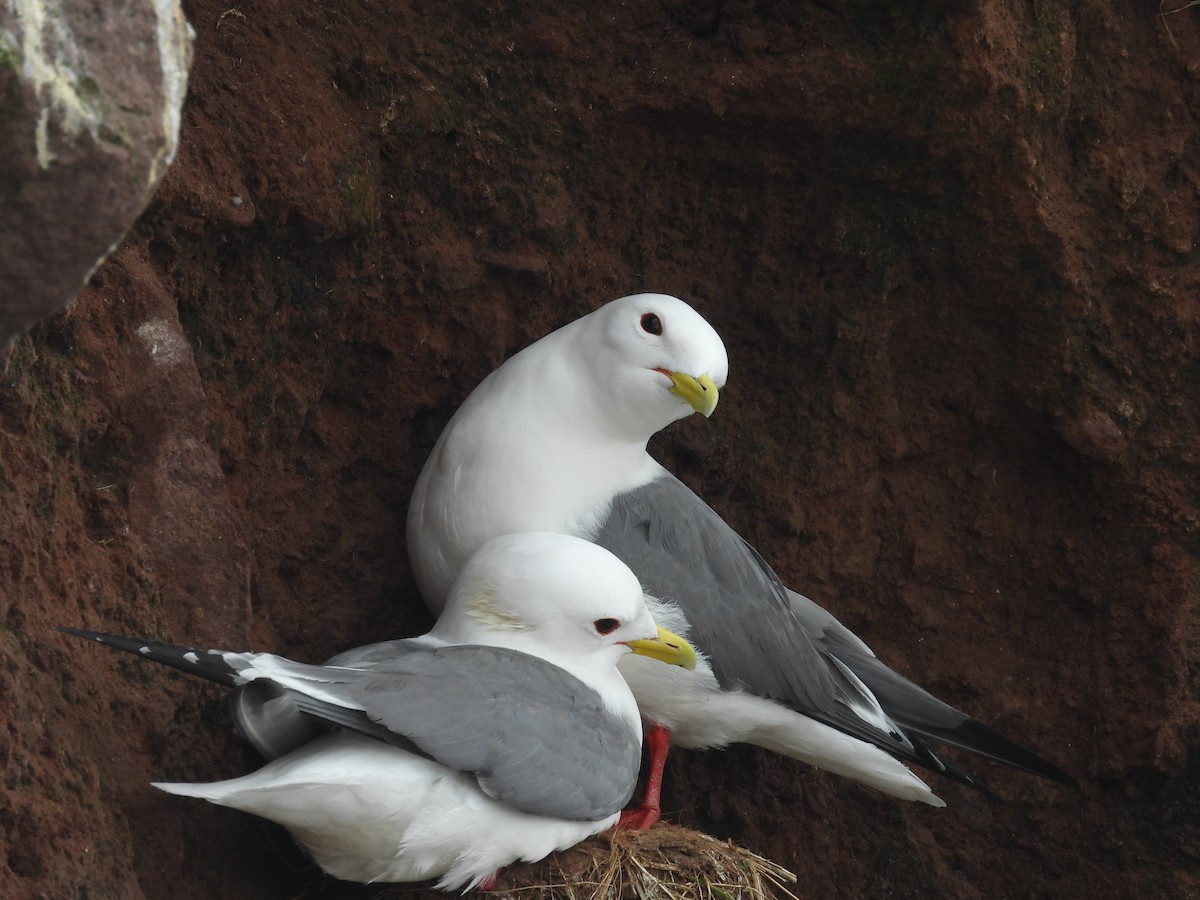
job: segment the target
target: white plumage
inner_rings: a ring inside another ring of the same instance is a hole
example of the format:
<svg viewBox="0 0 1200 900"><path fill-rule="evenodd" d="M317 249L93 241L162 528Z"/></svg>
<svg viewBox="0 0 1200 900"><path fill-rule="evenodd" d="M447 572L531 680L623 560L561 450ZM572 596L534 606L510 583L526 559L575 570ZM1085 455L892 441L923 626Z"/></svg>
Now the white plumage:
<svg viewBox="0 0 1200 900"><path fill-rule="evenodd" d="M662 605L654 614L693 642L703 659L694 671L669 670L623 659L621 667L646 717L670 728L672 741L687 747L720 747L733 742L753 743L874 786L898 797L941 807L942 801L899 760L912 761L971 785L978 783L925 746L919 736L930 736L1068 784L1072 779L1052 765L935 698L881 663L864 643L811 600L788 590L769 567L712 509L647 454L647 442L657 431L695 411L710 415L729 369L724 344L710 325L682 300L658 294L639 294L612 302L531 344L485 378L447 424L418 479L408 516L407 547L424 600L436 614L459 567L478 546L498 534L521 530L555 531L594 540L627 563Z"/></svg>
<svg viewBox="0 0 1200 900"><path fill-rule="evenodd" d="M173 794L202 799L266 818L283 826L326 872L339 879L366 883L435 880L437 889L470 889L485 881L499 869L516 861L535 861L610 827L618 820L617 811L598 821L575 821L525 814L484 794L471 774L454 770L353 732L337 732L317 739L246 776L209 784L155 783L156 787Z"/></svg>
<svg viewBox="0 0 1200 900"><path fill-rule="evenodd" d="M446 609L432 631L420 637L348 650L324 665L306 665L276 655L191 648L100 633L64 630L234 687L269 689L269 701L246 714L322 720L341 727L287 753L252 774L212 784L157 783L165 791L253 813L284 825L324 870L338 878L363 882L435 879L442 890L487 884L499 868L519 860L536 860L614 825L635 787L640 762L641 722L634 699L615 666L627 654L650 654L657 664L695 665L692 647L654 624L638 581L628 567L597 545L561 534L513 534L491 540L470 559L449 592Z"/></svg>

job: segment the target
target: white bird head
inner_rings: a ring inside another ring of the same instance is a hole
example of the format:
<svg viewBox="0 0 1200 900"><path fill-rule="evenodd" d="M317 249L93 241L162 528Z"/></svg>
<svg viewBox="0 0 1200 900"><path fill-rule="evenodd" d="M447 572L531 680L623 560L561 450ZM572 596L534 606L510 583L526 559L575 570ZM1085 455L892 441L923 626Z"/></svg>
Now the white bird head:
<svg viewBox="0 0 1200 900"><path fill-rule="evenodd" d="M607 550L582 539L556 533L521 533L501 536L488 542L467 562L450 591L445 610L429 635L448 642L498 646L534 654L578 675L584 672L615 675L616 660L631 652L687 667L695 666L695 651L687 642L655 624L646 605L641 585L630 569Z"/></svg>
<svg viewBox="0 0 1200 900"><path fill-rule="evenodd" d="M529 345L490 374L467 398L443 431L414 489L408 520L408 547L416 579L430 608L440 612L452 582L468 558L490 538L507 533L552 531L586 535L616 493L632 488L657 466L646 452L647 441L657 432L694 411L711 414L728 373L728 357L720 336L698 313L680 299L660 294L639 294L615 300Z"/></svg>
<svg viewBox="0 0 1200 900"><path fill-rule="evenodd" d="M611 302L559 330L557 340L571 342L571 353L565 358L584 372L595 409L606 411L617 429L628 432L628 436L644 440L668 425L695 412L710 416L728 376L728 356L721 338L708 322L685 302L669 295L647 293L628 296Z"/></svg>

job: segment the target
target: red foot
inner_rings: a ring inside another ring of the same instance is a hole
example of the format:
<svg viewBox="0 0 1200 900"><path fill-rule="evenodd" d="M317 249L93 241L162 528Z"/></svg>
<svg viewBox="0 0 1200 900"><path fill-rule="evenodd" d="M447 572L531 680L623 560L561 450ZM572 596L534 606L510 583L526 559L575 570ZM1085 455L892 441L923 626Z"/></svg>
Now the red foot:
<svg viewBox="0 0 1200 900"><path fill-rule="evenodd" d="M502 867L484 878L478 885L477 889L483 891L490 891L494 890L500 876L504 873L505 869Z"/></svg>
<svg viewBox="0 0 1200 900"><path fill-rule="evenodd" d="M639 807L635 809L623 810L615 827L617 830L633 831L647 830L659 821L662 812L657 808L651 808Z"/></svg>
<svg viewBox="0 0 1200 900"><path fill-rule="evenodd" d="M669 747L670 733L668 728L658 723L653 723L645 738L649 753L649 758L646 788L641 804L636 808L623 811L616 827L623 830L647 830L660 820L661 812L661 792L664 768Z"/></svg>

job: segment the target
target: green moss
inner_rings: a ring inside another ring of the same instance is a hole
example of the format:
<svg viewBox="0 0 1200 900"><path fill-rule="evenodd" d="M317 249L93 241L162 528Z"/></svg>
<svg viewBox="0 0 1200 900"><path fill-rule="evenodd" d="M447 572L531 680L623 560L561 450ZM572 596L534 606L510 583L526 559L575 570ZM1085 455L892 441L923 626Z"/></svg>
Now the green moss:
<svg viewBox="0 0 1200 900"><path fill-rule="evenodd" d="M23 64L23 57L18 46L9 34L0 31L0 68L6 68L19 72Z"/></svg>
<svg viewBox="0 0 1200 900"><path fill-rule="evenodd" d="M81 101L90 102L98 100L101 93L100 88L96 81L87 75L82 75L76 82L74 87L77 95Z"/></svg>
<svg viewBox="0 0 1200 900"><path fill-rule="evenodd" d="M130 149L131 145L128 138L102 122L98 130L98 138L103 142L112 146L119 147L125 149Z"/></svg>

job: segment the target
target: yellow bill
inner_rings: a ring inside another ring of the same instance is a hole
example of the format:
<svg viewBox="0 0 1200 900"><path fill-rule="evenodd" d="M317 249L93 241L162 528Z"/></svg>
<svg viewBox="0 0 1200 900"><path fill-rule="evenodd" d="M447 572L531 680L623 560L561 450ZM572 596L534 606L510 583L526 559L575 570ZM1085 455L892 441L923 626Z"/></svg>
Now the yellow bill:
<svg viewBox="0 0 1200 900"><path fill-rule="evenodd" d="M719 390L709 374L702 374L699 378L680 372L666 372L672 383L671 392L684 399L695 411L709 418L717 405L719 397Z"/></svg>
<svg viewBox="0 0 1200 900"><path fill-rule="evenodd" d="M679 666L689 670L694 670L697 663L697 655L693 646L683 638L657 625L658 637L651 639L635 640L627 642L635 654L655 659L670 665Z"/></svg>

